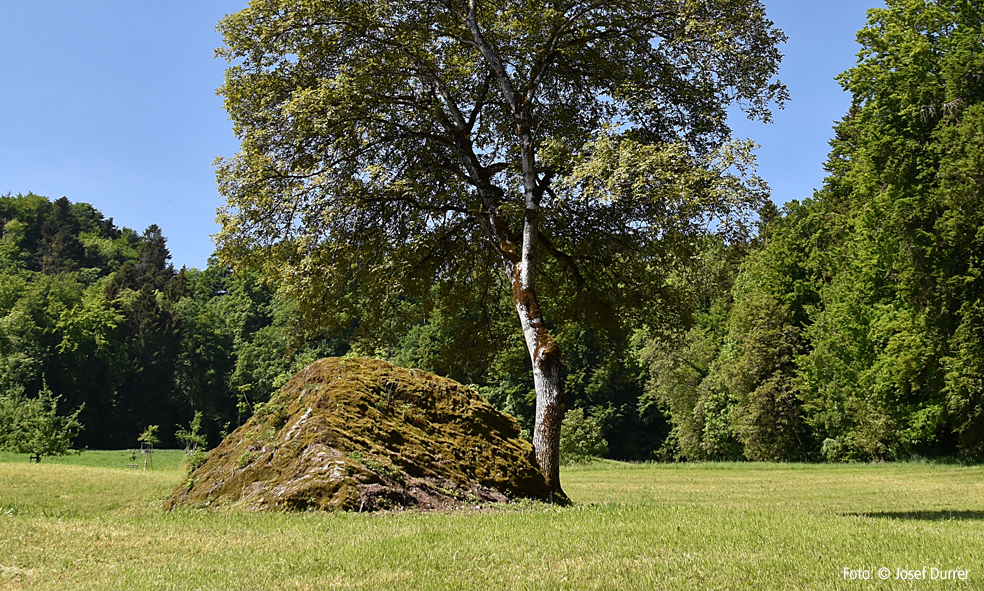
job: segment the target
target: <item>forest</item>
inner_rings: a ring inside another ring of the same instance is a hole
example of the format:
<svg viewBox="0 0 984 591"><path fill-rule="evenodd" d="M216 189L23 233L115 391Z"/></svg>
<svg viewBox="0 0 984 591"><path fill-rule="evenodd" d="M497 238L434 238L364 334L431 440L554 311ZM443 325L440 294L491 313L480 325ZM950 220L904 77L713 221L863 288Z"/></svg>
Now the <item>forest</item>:
<svg viewBox="0 0 984 591"><path fill-rule="evenodd" d="M658 324L617 317L598 328L569 310L583 306L581 296L557 287L545 321L564 353L562 377L568 417L564 427L580 439L603 436L607 457L624 460L875 461L917 457L979 460L984 454L984 58L981 9L970 3L902 4L876 11L860 36L859 63L838 78L854 104L835 127L823 186L810 197L762 206L754 232L744 236L693 235L686 242L687 262L661 278ZM535 396L529 353L516 329L509 285L492 282L463 293L452 277L426 285L426 297L400 292L352 292L326 302L313 318L295 292L261 269L235 271L215 257L206 269L174 269L161 228L125 229L88 204L30 194L0 196L0 399L17 401L53 392L63 414L79 410L76 446L97 449L133 448L145 428L159 424L162 447L179 447L174 433L189 426L198 412L210 445L243 422L296 371L322 356L365 355L444 375L476 388L495 406L516 416L528 433L533 427Z"/></svg>
<svg viewBox="0 0 984 591"><path fill-rule="evenodd" d="M153 225L141 233L117 226L88 204L30 194L0 197L0 217L4 230L0 248L0 355L0 384L6 396L35 396L46 387L58 397L62 410L82 408L78 418L84 427L75 441L78 446L96 449L132 448L146 427L158 424L163 447L179 446L174 433L189 426L196 412L202 413L204 430L213 445L252 415L255 406L262 403L294 373L319 357L355 354L381 357L405 366L426 369L478 387L496 405L515 414L528 428L532 419L533 388L521 343L499 350L481 349L478 337L464 353L449 345L460 331L491 334L497 327L475 328L484 321L464 310L459 318L443 318L405 301L406 320L385 337L359 334L358 319L351 319L349 328L328 334L307 327L294 302L253 275L237 275L214 260L207 269L174 269L161 229ZM613 427L633 429L626 438L611 437L613 453L642 460L652 450L632 447L659 445L633 409L642 393L643 370L628 349L627 338L619 347L595 342L586 334L571 335L581 359L569 358L568 387L576 388L598 420L605 416Z"/></svg>

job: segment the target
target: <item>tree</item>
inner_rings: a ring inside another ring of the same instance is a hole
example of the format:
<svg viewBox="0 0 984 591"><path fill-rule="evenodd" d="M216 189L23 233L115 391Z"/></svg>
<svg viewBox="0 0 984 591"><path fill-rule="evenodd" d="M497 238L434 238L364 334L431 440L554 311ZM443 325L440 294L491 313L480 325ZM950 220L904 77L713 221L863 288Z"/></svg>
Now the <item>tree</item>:
<svg viewBox="0 0 984 591"><path fill-rule="evenodd" d="M32 461L40 463L42 457L66 455L71 449L72 441L82 427L77 418L82 409L81 406L68 416L57 415L57 408L60 397L54 395L45 383L37 398L24 397L22 388L16 388L0 394L0 450L29 454Z"/></svg>
<svg viewBox="0 0 984 591"><path fill-rule="evenodd" d="M804 444L805 432L795 380L794 359L800 344L798 332L790 323L788 311L769 294L753 283L755 271L748 268L760 262L753 259L747 266L741 282L734 290L736 300L729 315L728 340L731 346L722 354L722 382L738 403L733 416L735 430L742 444L745 458L755 461L805 460L808 449Z"/></svg>
<svg viewBox="0 0 984 591"><path fill-rule="evenodd" d="M984 251L982 171L984 167L984 80L981 76L983 6L963 0L887 0L885 8L870 11L868 25L857 34L861 47L858 65L838 77L855 98L850 112L835 128L824 187L802 203L789 202L780 217L770 214L729 293L726 314L698 317L698 325L677 342L654 342L646 351L654 374L643 404L659 403L674 424L671 440L682 457L706 458L721 431L707 427L724 411L743 456L756 461L797 459L864 460L962 454L974 458L984 454L984 364L982 360L984 283L980 253ZM715 399L729 404L707 404Z"/></svg>
<svg viewBox="0 0 984 591"><path fill-rule="evenodd" d="M984 450L980 442L981 369L975 341L984 330L979 313L984 296L980 253L984 245L981 164L984 159L981 54L984 49L984 6L964 0L888 0L884 8L869 11L868 25L858 33L859 63L838 78L854 98L851 111L839 125L828 167L831 174L811 208L813 217L823 220L825 235L840 235L811 257L825 260L824 281L814 289L822 295L804 332L812 350L798 362L803 402L829 458L859 459L961 453L978 457Z"/></svg>
<svg viewBox="0 0 984 591"><path fill-rule="evenodd" d="M532 2L461 0L400 2L256 0L220 23L226 46L219 53L232 62L221 90L243 148L237 156L218 163L218 180L228 205L221 213L220 256L231 264L260 267L306 303L304 310L326 322L332 315L364 326L379 325L394 298L424 297L434 280L451 287L452 300L465 301L504 287L511 295L530 357L537 398L533 439L537 460L549 484L560 494L558 448L564 405L560 382L563 356L549 326L566 313L588 324L661 319L658 301L672 291L664 283L666 268L686 262L692 237L712 227L729 236L739 232L768 190L751 172L751 143L728 143L727 107L736 101L753 118L769 120L771 104L785 101L786 88L774 79L780 58L776 45L785 39L756 0L697 0Z"/></svg>
<svg viewBox="0 0 984 591"><path fill-rule="evenodd" d="M206 445L206 438L202 431L202 412L195 412L194 416L187 430L179 424L175 433L175 437L180 443L185 444L185 451L195 451Z"/></svg>
<svg viewBox="0 0 984 591"><path fill-rule="evenodd" d="M80 228L69 201L65 196L55 201L53 213L44 223L42 227L42 244L37 255L39 266L44 273L55 274L60 272L76 270L84 259L85 253L84 248L78 238Z"/></svg>
<svg viewBox="0 0 984 591"><path fill-rule="evenodd" d="M159 425L150 425L142 432L138 438L138 443L145 444L151 448L159 443L160 441L158 434L159 429Z"/></svg>

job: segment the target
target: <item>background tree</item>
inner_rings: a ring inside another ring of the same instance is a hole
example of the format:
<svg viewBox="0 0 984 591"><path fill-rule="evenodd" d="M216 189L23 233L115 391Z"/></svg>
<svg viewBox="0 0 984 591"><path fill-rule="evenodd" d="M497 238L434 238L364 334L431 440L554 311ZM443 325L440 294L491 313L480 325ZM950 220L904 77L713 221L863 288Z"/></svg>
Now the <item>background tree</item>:
<svg viewBox="0 0 984 591"><path fill-rule="evenodd" d="M858 64L838 78L855 99L848 114L836 125L823 188L809 200L788 203L782 215L769 223L723 304L727 313L705 317L679 343L652 343L652 374L647 400L660 400L670 415L684 457L695 457L712 432L703 426L727 424L741 454L750 459L794 459L803 457L841 461L955 455L978 459L984 451L984 373L981 364L984 230L984 148L983 7L963 0L887 0L885 7L869 11L868 24L857 34L861 48ZM727 409L727 422L701 423L710 407ZM721 378L701 391L694 367ZM697 404L712 391L729 403L718 407Z"/></svg>
<svg viewBox="0 0 984 591"><path fill-rule="evenodd" d="M854 97L852 111L839 125L830 165L832 175L814 206L826 226L836 219L842 230L824 254L828 275L819 289L820 301L805 332L812 350L799 363L803 397L830 458L891 458L916 453L930 455L957 448L970 455L979 454L979 423L963 421L980 414L980 364L968 361L965 335L981 333L980 317L976 313L984 293L981 277L982 203L980 119L984 89L980 73L982 65L984 6L961 0L890 0L883 9L870 10L868 25L857 34L862 47L858 64L839 78Z"/></svg>
<svg viewBox="0 0 984 591"><path fill-rule="evenodd" d="M32 461L40 463L43 457L67 455L71 450L73 439L83 427L77 418L82 409L78 408L71 415L59 415L57 411L60 397L54 395L46 383L37 397L31 398L25 397L20 386L0 393L0 450L28 454Z"/></svg>
<svg viewBox="0 0 984 591"><path fill-rule="evenodd" d="M220 188L227 200L219 242L223 258L240 266L251 264L282 281L321 322L358 319L358 326L380 326L406 296L425 300L435 279L449 287L449 301L481 301L481 294L504 289L511 293L531 362L537 398L533 440L538 462L552 488L560 492L558 450L564 403L560 384L563 356L550 326L567 313L588 325L608 326L626 320L658 322L667 269L685 259L692 238L713 223L723 234L735 234L764 197L765 187L748 172L750 145L728 145L727 107L737 101L751 116L768 120L770 103L786 99L785 87L773 80L780 58L776 45L784 39L756 0L701 0L638 2L387 1L255 2L220 23L226 45L220 52L232 62L222 91L243 150L218 166Z"/></svg>
<svg viewBox="0 0 984 591"><path fill-rule="evenodd" d="M173 424L190 424L200 412L201 435L214 444L226 429L249 417L251 403L262 402L297 370L320 356L345 354L348 346L343 337L299 331L297 304L260 284L252 274L234 275L214 259L206 270L173 269L162 230L153 224L144 233L117 227L90 205L32 195L0 196L0 392L17 391L26 404L35 404L47 387L60 394L59 407L81 409L76 418L84 427L74 443L91 448L130 448L145 424L161 424L160 439L165 447L179 444Z"/></svg>
<svg viewBox="0 0 984 591"><path fill-rule="evenodd" d="M649 369L649 377L644 394L638 401L641 413L652 414L657 408L668 416L671 429L657 454L660 459L675 460L735 460L741 457L741 447L732 418L737 402L722 379L723 357L730 349L727 345L727 320L732 304L732 288L743 251L740 246L728 248L718 240L705 240L695 260L695 264L673 278L693 305L691 312L692 323L666 327L659 330L640 331L640 336L646 343L640 352Z"/></svg>
<svg viewBox="0 0 984 591"><path fill-rule="evenodd" d="M84 258L84 248L78 237L80 232L78 220L72 211L70 202L65 196L54 202L53 212L46 220L42 226L42 242L39 254L39 264L43 273L54 274L77 269L79 261Z"/></svg>

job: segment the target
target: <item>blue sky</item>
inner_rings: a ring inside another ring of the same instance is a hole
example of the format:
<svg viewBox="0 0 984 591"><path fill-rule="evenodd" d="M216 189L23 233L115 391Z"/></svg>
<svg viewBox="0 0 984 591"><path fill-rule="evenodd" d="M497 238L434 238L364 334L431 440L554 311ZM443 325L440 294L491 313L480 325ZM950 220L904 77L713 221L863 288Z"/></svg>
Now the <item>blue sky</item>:
<svg viewBox="0 0 984 591"><path fill-rule="evenodd" d="M222 203L215 187L213 159L234 154L238 145L215 88L221 85L226 62L212 57L221 40L214 27L223 15L243 8L247 0L140 2L129 0L0 0L0 194L29 192L90 203L120 224L140 231L154 222L163 228L176 265L203 267L214 248L209 236L216 232L215 211ZM776 203L808 197L821 184L832 124L846 112L850 99L832 78L855 63L855 33L865 22L865 11L878 0L764 0L769 15L788 35L781 75L793 98L770 126L734 119L735 136L752 138L762 146L758 153L761 174L771 185Z"/></svg>

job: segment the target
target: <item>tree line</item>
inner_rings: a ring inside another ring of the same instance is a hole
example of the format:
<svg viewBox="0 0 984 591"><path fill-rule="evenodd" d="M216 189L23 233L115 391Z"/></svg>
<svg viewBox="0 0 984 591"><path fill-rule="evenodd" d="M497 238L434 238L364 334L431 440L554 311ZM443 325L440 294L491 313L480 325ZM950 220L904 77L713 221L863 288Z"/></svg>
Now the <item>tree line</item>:
<svg viewBox="0 0 984 591"><path fill-rule="evenodd" d="M401 305L404 313L383 331L360 331L357 317L330 332L315 330L304 320L295 301L254 274L236 274L213 259L205 270L173 267L162 230L153 224L142 233L117 226L91 205L29 194L0 196L0 393L8 419L16 414L13 401L25 407L55 396L60 414L75 417L82 427L75 440L76 446L94 448L132 448L146 428L158 425L161 446L180 446L179 436L201 412L202 429L212 445L243 421L297 370L320 357L353 353L382 357L404 366L424 368L475 386L500 408L518 416L528 432L532 427L535 394L522 341L503 337L509 332L503 321L492 322L479 306L463 306L452 316L405 298ZM643 459L653 450L651 427L632 410L642 392L643 373L624 334L614 341L571 326L560 335L569 350L567 388L605 420L605 427L621 434L608 435L616 457ZM501 296L495 305L509 307L509 299Z"/></svg>
<svg viewBox="0 0 984 591"><path fill-rule="evenodd" d="M162 445L176 446L175 433L202 412L213 444L223 429L235 426L304 360L338 352L330 339L300 342L291 335L289 306L251 277L234 277L224 267L174 270L161 228L153 224L142 233L117 226L91 205L29 194L0 196L0 396L33 400L50 393L63 413L75 412L83 428L75 440L77 446L96 448L131 448L148 426L159 425Z"/></svg>
<svg viewBox="0 0 984 591"><path fill-rule="evenodd" d="M899 0L870 11L868 25L857 34L862 47L858 64L838 78L854 98L850 111L835 127L824 185L811 198L788 203L781 212L764 212L762 231L752 248L716 245L706 250L691 283L703 302L692 329L651 337L644 352L652 376L642 400L667 412L673 427L662 453L669 458L777 460L874 460L941 456L979 458L984 454L984 212L984 58L982 30L984 9L974 2Z"/></svg>
<svg viewBox="0 0 984 591"><path fill-rule="evenodd" d="M761 207L756 233L669 232L628 259L616 249L593 254L577 223L580 200L555 201L561 217L541 227L539 242L553 257L540 259L541 321L562 354L561 375L571 448L619 459L825 461L897 459L911 456L980 458L984 451L984 221L981 210L984 162L983 8L961 0L890 0L885 8L870 11L857 65L839 78L855 101L835 129L823 187L808 199ZM85 426L76 442L91 447L130 447L147 426L158 424L163 445L175 445L175 432L201 414L210 443L240 423L298 368L321 356L351 353L378 357L470 383L498 407L517 416L530 437L535 428L536 396L529 345L514 327L517 290L489 270L496 256L460 242L464 234L413 215L383 187L374 199L441 237L423 240L357 216L358 207L331 222L377 249L361 252L354 241L319 250L315 234L259 249L250 237L227 231L221 245L229 259L257 258L235 272L214 258L205 270L173 269L161 229L122 230L89 205L28 195L0 197L0 392L12 396L60 396L58 407ZM632 167L674 164L674 156L600 137L590 143L595 165L615 184L645 184ZM227 191L251 191L258 187L245 162L229 161L222 172ZM578 261L596 255L617 262L618 273L578 275ZM251 86L237 86L241 70L230 77L228 92L241 94L247 119ZM566 171L585 192L590 180L575 169ZM749 155L738 153L731 165L747 165ZM615 293L618 306L598 295Z"/></svg>

